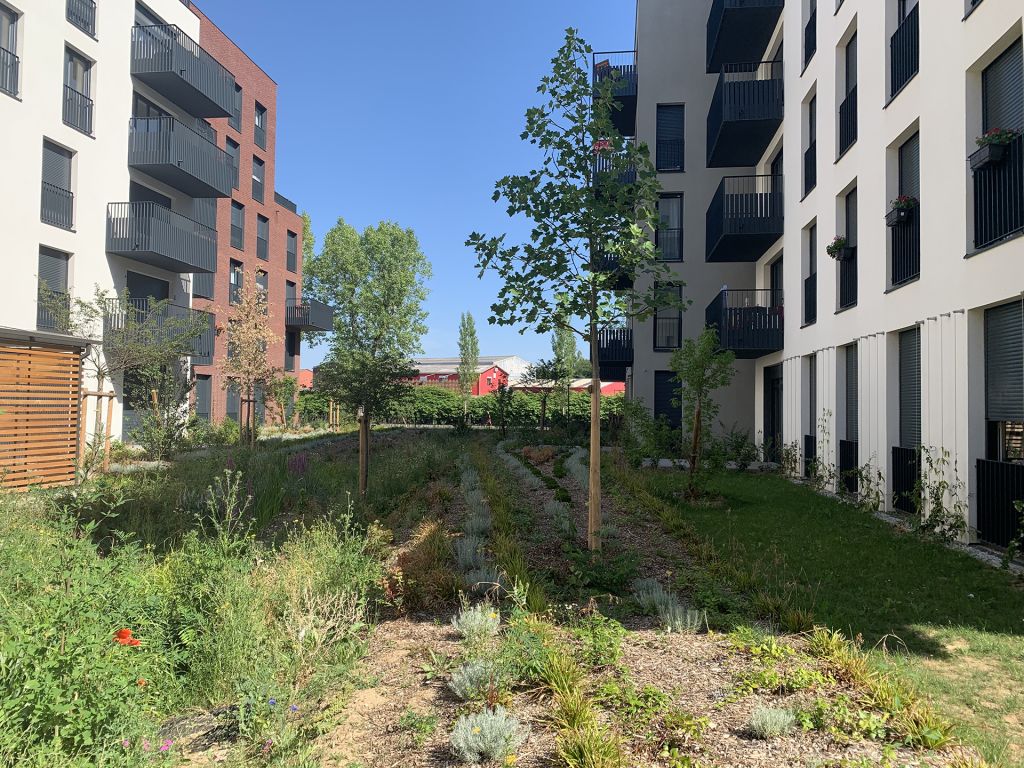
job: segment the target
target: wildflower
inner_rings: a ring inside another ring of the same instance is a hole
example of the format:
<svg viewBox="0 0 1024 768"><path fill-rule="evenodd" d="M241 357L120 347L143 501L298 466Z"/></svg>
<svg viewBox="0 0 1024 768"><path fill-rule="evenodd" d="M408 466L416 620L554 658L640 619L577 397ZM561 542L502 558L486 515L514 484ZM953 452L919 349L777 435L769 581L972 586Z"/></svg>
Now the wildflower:
<svg viewBox="0 0 1024 768"><path fill-rule="evenodd" d="M262 748L261 751L263 755L268 755L273 747L273 743L272 739L267 739Z"/></svg>
<svg viewBox="0 0 1024 768"><path fill-rule="evenodd" d="M505 760L505 765L512 766L517 762L517 756L514 754L508 754Z"/></svg>
<svg viewBox="0 0 1024 768"><path fill-rule="evenodd" d="M133 633L131 629L124 628L117 631L114 635L114 641L119 644L125 646L139 646L141 641L133 637Z"/></svg>
<svg viewBox="0 0 1024 768"><path fill-rule="evenodd" d="M160 744L159 751L163 752L167 752L173 744L173 741L170 739L166 739Z"/></svg>
<svg viewBox="0 0 1024 768"><path fill-rule="evenodd" d="M481 728L477 726L475 726L471 729L473 734L478 734L481 732Z"/></svg>
<svg viewBox="0 0 1024 768"><path fill-rule="evenodd" d="M268 701L269 706L272 707L276 706L277 702L278 701L274 698L270 698Z"/></svg>
<svg viewBox="0 0 1024 768"><path fill-rule="evenodd" d="M151 747L149 740L145 740L142 742L143 750L148 752L150 749L150 745Z"/></svg>
<svg viewBox="0 0 1024 768"><path fill-rule="evenodd" d="M293 705L290 705L289 709L292 713L297 712L299 708L296 704L291 704Z"/></svg>
<svg viewBox="0 0 1024 768"><path fill-rule="evenodd" d="M131 744L130 740L128 739L124 739L121 744L124 749L126 749L130 748Z"/></svg>

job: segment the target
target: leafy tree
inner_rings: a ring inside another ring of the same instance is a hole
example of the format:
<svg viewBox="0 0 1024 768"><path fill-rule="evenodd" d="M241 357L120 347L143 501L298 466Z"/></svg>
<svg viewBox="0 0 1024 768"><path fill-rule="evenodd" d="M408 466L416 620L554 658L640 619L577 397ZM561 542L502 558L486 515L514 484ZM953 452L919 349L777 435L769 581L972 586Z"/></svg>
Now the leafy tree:
<svg viewBox="0 0 1024 768"><path fill-rule="evenodd" d="M459 390L463 399L464 415L468 414L469 401L472 394L472 387L477 378L477 369L479 362L479 344L473 316L467 312L462 314L460 319L459 338L460 363L458 369L458 380Z"/></svg>
<svg viewBox="0 0 1024 768"><path fill-rule="evenodd" d="M645 146L621 137L611 121L612 110L620 108L613 95L616 77L614 70L594 86L590 72L591 48L571 28L552 63L552 73L542 78L538 91L545 102L528 110L522 139L539 148L542 157L539 167L525 174L506 176L497 182L493 200L505 200L509 217L524 216L531 224L530 238L520 244L508 245L506 235L488 237L475 231L466 242L475 250L480 273L492 270L504 281L490 318L491 322L546 333L561 329L573 332L582 339L590 354L592 386L591 402L588 540L591 549L600 549L601 503L600 462L600 381L597 346L602 330L627 318L649 316L658 304L657 289L616 291L622 272L633 275L643 272L651 278L641 282L655 286L668 267L658 261L649 236L655 226L659 186Z"/></svg>
<svg viewBox="0 0 1024 768"><path fill-rule="evenodd" d="M420 340L426 329L426 313L422 306L427 294L426 281L431 275L431 267L413 232L387 220L360 233L340 219L324 238L321 251L306 264L306 293L335 307L335 331L327 359L318 370L316 385L359 417L360 451L359 494L366 495L368 475L370 425L408 388L407 380L416 374L409 361L421 349Z"/></svg>
<svg viewBox="0 0 1024 768"><path fill-rule="evenodd" d="M563 326L557 326L552 335L552 382L557 391L566 395L564 413L568 413L568 400L572 380L576 378L584 378L589 377L591 372L589 362L584 359L578 349L576 335L569 329Z"/></svg>
<svg viewBox="0 0 1024 768"><path fill-rule="evenodd" d="M558 369L554 360L543 360L530 364L526 369L520 383L527 386L537 386L541 404L538 428L543 432L546 426L548 401L552 393L553 382L558 379Z"/></svg>
<svg viewBox="0 0 1024 768"><path fill-rule="evenodd" d="M695 339L685 339L681 348L674 353L670 365L680 385L678 404L682 409L685 430L690 434L689 465L689 494L696 497L700 492L699 474L702 464L705 432L709 430L719 412L720 405L712 396L715 391L730 384L735 373L735 355L730 351L722 351L719 346L718 334L713 328L707 328Z"/></svg>

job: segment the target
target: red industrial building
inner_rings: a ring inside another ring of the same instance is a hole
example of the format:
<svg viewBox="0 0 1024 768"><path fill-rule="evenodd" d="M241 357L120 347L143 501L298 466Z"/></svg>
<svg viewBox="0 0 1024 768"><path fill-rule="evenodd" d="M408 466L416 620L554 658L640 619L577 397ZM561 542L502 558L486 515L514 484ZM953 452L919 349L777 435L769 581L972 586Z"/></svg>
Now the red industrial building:
<svg viewBox="0 0 1024 768"><path fill-rule="evenodd" d="M459 383L458 364L449 361L435 362L425 361L413 361L417 371L417 376L408 381L414 385L429 385L452 389L459 389ZM477 376L472 388L472 395L477 396L489 394L497 391L501 385L509 386L509 374L500 367L484 363L477 366Z"/></svg>

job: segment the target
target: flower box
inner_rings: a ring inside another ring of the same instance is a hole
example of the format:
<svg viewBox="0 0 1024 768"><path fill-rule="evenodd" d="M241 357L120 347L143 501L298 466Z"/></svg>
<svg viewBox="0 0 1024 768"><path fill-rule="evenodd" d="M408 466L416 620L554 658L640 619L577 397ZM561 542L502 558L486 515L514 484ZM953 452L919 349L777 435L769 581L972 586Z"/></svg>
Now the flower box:
<svg viewBox="0 0 1024 768"><path fill-rule="evenodd" d="M833 257L837 261L849 261L854 259L856 255L856 246L845 246L840 248Z"/></svg>
<svg viewBox="0 0 1024 768"><path fill-rule="evenodd" d="M982 146L976 151L970 155L969 160L972 171L978 170L1001 163L1006 157L1008 153L1009 145L997 143L990 143Z"/></svg>
<svg viewBox="0 0 1024 768"><path fill-rule="evenodd" d="M886 215L886 223L888 227L895 227L904 225L912 220L915 208L907 207L893 207Z"/></svg>

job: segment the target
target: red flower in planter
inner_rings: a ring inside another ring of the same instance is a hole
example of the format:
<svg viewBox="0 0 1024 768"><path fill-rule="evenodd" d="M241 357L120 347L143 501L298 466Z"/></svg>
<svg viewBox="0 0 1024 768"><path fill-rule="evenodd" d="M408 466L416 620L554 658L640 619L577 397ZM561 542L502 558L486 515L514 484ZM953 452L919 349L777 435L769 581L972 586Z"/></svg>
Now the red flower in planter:
<svg viewBox="0 0 1024 768"><path fill-rule="evenodd" d="M139 646L142 642L133 636L133 633L131 629L124 628L117 631L114 635L114 641L119 644L125 646Z"/></svg>

